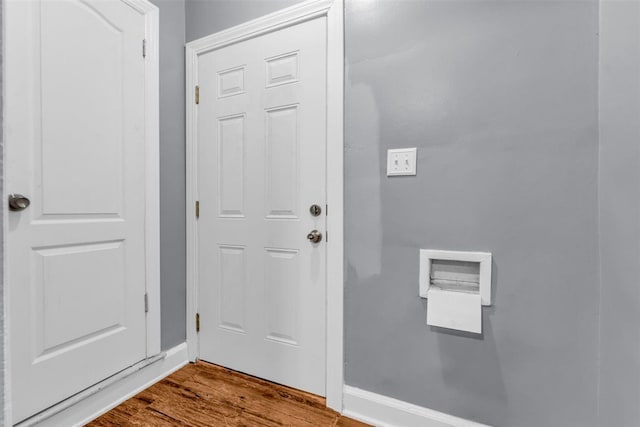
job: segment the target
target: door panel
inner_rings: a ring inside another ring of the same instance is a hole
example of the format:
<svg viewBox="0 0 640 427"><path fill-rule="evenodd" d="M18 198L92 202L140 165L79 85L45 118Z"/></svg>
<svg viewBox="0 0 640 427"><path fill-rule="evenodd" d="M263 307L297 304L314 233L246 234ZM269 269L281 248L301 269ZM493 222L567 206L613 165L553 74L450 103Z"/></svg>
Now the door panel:
<svg viewBox="0 0 640 427"><path fill-rule="evenodd" d="M42 309L34 311L42 328L36 328L35 332L42 332L43 336L35 340L39 344L33 357L48 357L51 353L68 351L71 346L98 336L111 333L124 323L124 293L125 263L123 241L56 247L41 249L34 248L33 272L34 276L36 302L42 304ZM83 322L70 322L69 319L83 319Z"/></svg>
<svg viewBox="0 0 640 427"><path fill-rule="evenodd" d="M7 19L6 83L7 191L25 194L32 202L25 211L8 213L7 260L8 272L13 422L18 422L77 393L146 357L146 324L144 308L145 278L145 230L144 60L140 51L145 32L145 16L122 1L86 0L26 1L10 0L6 2Z"/></svg>
<svg viewBox="0 0 640 427"><path fill-rule="evenodd" d="M299 344L297 322L299 313L297 307L299 299L299 266L298 251L293 249L287 249L265 248L265 269L264 286L266 299L265 304L265 315L267 328L266 333L267 339L277 342L294 345Z"/></svg>
<svg viewBox="0 0 640 427"><path fill-rule="evenodd" d="M236 332L245 333L246 301L246 256L244 247L225 246L219 245L219 261L220 275L219 279L220 291L220 297L218 302L220 314L220 322L219 327L225 329Z"/></svg>
<svg viewBox="0 0 640 427"><path fill-rule="evenodd" d="M123 48L124 32L91 5L78 2L42 2L40 17L41 35L40 75L42 143L35 147L43 165L41 178L42 214L47 215L93 215L122 213L122 172L120 167L122 158L124 83L123 72L125 60ZM69 157L69 153L77 153L80 160ZM68 48L74 45L80 48L74 51ZM59 108L62 99L66 107ZM84 38L80 44L77 37ZM86 179L77 179L80 175Z"/></svg>
<svg viewBox="0 0 640 427"><path fill-rule="evenodd" d="M200 98L198 109L199 191L200 208L199 229L199 264L200 358L224 366L321 395L325 395L325 241L311 243L306 236L314 228L325 234L325 212L315 218L308 210L313 203L325 207L326 200L326 19L318 18L313 20L200 55L198 67Z"/></svg>
<svg viewBox="0 0 640 427"><path fill-rule="evenodd" d="M244 137L245 119L243 115L219 118L218 129L219 151L217 169L219 173L218 180L218 196L219 216L224 217L231 217L242 218L244 214L244 187L245 161L244 154L245 148Z"/></svg>
<svg viewBox="0 0 640 427"><path fill-rule="evenodd" d="M266 135L265 142L266 180L265 184L266 196L267 218L297 219L296 211L298 207L299 159L299 153L297 129L297 105L275 108L266 112Z"/></svg>

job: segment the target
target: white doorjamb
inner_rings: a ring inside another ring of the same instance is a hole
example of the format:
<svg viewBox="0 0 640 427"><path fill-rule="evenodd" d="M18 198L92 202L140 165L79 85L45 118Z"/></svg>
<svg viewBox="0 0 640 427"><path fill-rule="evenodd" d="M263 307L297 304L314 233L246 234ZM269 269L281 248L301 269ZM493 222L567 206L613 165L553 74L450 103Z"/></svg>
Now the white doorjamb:
<svg viewBox="0 0 640 427"><path fill-rule="evenodd" d="M0 200L2 213L2 274L1 299L0 304L2 304L2 354L3 358L0 367L2 371L2 400L3 406L0 418L0 425L5 426L11 426L12 416L11 405L12 407L11 392L10 354L9 331L9 308L7 302L9 299L6 258L7 251L8 219L8 207L4 200ZM0 24L0 29L2 42L0 46L3 60L1 65L2 81L2 96L0 96L0 101L2 104L2 127L0 131L2 134L2 162L2 199L7 195L6 174L6 134L5 130L6 124L5 118L6 114L6 67L6 16L4 1L0 2L2 12L2 18Z"/></svg>
<svg viewBox="0 0 640 427"><path fill-rule="evenodd" d="M344 50L343 39L343 0L310 0L186 44L186 174L187 262L187 339L189 359L194 362L199 354L195 317L198 309L198 233L195 206L198 195L198 177L197 108L195 102L195 87L198 83L198 56L217 49L326 15L327 21L327 202L328 206L327 229L329 237L327 241L327 273L326 330L327 334L326 351L326 398L327 406L337 411L342 412L343 374L343 287L344 281L343 258L343 97Z"/></svg>
<svg viewBox="0 0 640 427"><path fill-rule="evenodd" d="M145 41L144 45L145 57L145 204L145 264L147 299L147 349L146 354L147 358L161 353L160 260L160 220L159 216L160 204L159 184L160 180L159 163L159 8L147 0L122 0L145 15Z"/></svg>
<svg viewBox="0 0 640 427"><path fill-rule="evenodd" d="M159 10L150 0L121 0L145 16L145 177L145 267L147 302L146 343L146 357L149 358L161 352L160 273L159 198L159 53L158 45L159 39ZM11 407L11 357L9 336L10 326L9 288L7 277L6 255L7 251L6 237L8 233L8 205L3 199L2 203L3 221L3 243L2 302L4 310L3 337L4 343L4 366L0 366L4 374L4 409L0 419L0 425L10 426L12 418ZM3 164L7 164L5 123L3 119L2 138ZM4 22L6 18L3 10L2 19L2 29L3 33L1 50L4 54L7 41ZM2 170L2 194L7 195L6 167ZM6 63L2 62L3 94L6 94ZM3 116L5 113L5 102L3 97Z"/></svg>

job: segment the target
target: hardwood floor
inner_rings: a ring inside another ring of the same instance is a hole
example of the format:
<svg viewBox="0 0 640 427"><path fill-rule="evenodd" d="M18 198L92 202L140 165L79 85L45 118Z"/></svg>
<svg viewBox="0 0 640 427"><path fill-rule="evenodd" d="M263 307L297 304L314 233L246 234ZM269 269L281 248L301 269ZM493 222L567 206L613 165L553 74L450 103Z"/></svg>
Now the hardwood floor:
<svg viewBox="0 0 640 427"><path fill-rule="evenodd" d="M242 426L343 427L363 427L367 425L345 417L325 407L325 399L312 394L275 384L204 362L199 362L185 367L147 389L90 423L89 427L122 426L205 426L238 427Z"/></svg>

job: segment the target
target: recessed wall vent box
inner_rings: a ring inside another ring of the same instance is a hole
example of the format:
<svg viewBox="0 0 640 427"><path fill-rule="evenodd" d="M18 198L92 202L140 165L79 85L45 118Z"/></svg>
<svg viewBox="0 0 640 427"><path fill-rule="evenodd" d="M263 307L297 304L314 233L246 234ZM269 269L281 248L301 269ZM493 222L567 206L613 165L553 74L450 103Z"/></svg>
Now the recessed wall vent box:
<svg viewBox="0 0 640 427"><path fill-rule="evenodd" d="M492 258L491 253L430 250L421 249L420 254L420 267L419 292L421 297L429 299L427 309L427 324L430 325L472 332L481 333L481 306L491 306L491 274Z"/></svg>

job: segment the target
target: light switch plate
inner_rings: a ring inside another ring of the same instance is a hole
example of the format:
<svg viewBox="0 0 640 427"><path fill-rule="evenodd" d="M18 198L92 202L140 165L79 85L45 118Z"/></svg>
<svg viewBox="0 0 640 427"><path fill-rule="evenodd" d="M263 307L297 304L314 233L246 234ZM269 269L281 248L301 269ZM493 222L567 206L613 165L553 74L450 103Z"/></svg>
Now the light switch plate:
<svg viewBox="0 0 640 427"><path fill-rule="evenodd" d="M405 148L401 149L389 149L387 157L387 176L399 176L416 175L416 166L417 148Z"/></svg>

